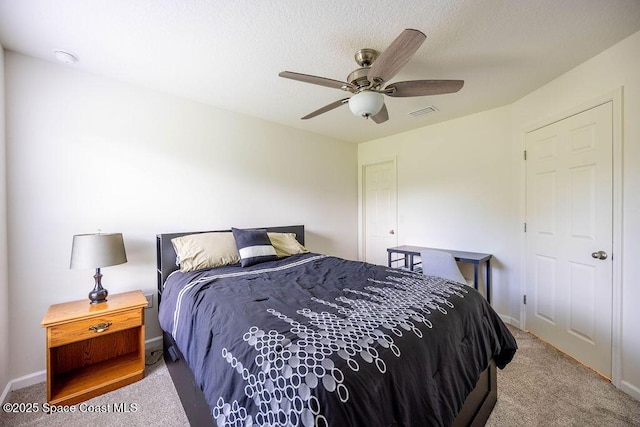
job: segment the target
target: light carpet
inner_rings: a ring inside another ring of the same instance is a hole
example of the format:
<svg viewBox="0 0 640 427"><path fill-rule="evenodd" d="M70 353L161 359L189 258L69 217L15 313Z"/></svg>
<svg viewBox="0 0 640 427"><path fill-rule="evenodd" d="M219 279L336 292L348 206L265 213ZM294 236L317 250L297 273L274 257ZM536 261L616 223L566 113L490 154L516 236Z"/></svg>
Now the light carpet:
<svg viewBox="0 0 640 427"><path fill-rule="evenodd" d="M498 401L487 423L490 427L513 426L596 426L600 427L631 426L640 426L640 402L614 387L608 380L530 334L509 326L517 341L519 347L513 360L505 369L497 371Z"/></svg>

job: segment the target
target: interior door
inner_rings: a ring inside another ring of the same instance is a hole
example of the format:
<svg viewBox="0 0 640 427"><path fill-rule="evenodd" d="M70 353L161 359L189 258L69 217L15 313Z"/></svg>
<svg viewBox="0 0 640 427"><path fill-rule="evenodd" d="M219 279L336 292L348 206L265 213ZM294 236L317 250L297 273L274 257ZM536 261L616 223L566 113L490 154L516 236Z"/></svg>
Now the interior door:
<svg viewBox="0 0 640 427"><path fill-rule="evenodd" d="M364 166L364 220L365 228L364 232L365 240L364 248L365 261L375 264L387 265L387 248L397 246L397 197L395 160L371 165Z"/></svg>
<svg viewBox="0 0 640 427"><path fill-rule="evenodd" d="M609 102L526 134L526 226L526 326L531 332L607 377L611 377L612 292L613 198L613 168L612 164L613 134L612 103Z"/></svg>

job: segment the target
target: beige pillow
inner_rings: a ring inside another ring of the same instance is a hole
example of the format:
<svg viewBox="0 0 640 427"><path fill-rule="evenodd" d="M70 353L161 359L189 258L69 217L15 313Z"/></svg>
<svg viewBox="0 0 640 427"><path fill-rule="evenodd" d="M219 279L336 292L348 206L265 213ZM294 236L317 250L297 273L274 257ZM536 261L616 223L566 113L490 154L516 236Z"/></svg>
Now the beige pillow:
<svg viewBox="0 0 640 427"><path fill-rule="evenodd" d="M295 233L277 233L269 232L268 236L272 244L276 251L276 255L279 257L284 257L296 254L308 253L309 251L302 245L297 241Z"/></svg>
<svg viewBox="0 0 640 427"><path fill-rule="evenodd" d="M239 263L240 259L235 240L231 232L213 232L211 233L201 233L182 236L171 240L179 261L180 271L185 272Z"/></svg>

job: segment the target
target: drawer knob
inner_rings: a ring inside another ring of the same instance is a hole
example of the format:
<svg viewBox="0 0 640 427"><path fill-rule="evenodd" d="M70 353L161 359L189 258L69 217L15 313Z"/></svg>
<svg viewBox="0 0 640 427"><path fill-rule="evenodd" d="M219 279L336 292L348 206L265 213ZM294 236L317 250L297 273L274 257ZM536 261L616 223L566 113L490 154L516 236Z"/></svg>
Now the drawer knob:
<svg viewBox="0 0 640 427"><path fill-rule="evenodd" d="M99 323L91 326L87 329L94 331L95 333L99 333L103 332L109 328L112 324L111 322L105 322L103 323Z"/></svg>

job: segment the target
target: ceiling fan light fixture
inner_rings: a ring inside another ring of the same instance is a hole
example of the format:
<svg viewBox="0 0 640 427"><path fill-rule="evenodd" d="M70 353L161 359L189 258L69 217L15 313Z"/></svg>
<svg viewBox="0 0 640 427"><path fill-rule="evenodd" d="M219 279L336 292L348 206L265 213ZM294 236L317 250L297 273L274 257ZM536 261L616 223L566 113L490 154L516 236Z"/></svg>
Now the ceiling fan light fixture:
<svg viewBox="0 0 640 427"><path fill-rule="evenodd" d="M352 96L349 100L349 107L353 114L357 116L367 118L375 115L381 110L384 103L384 98L381 93L369 91L363 91Z"/></svg>

